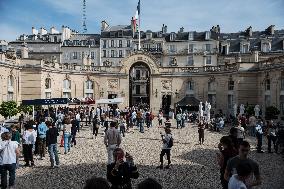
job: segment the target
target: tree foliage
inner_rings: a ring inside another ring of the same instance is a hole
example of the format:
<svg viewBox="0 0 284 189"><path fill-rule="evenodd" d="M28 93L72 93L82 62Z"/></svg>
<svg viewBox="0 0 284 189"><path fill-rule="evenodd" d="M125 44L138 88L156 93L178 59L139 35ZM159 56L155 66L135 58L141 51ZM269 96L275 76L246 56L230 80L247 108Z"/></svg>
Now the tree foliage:
<svg viewBox="0 0 284 189"><path fill-rule="evenodd" d="M0 114L4 117L6 118L17 115L18 111L17 104L15 101L5 101L7 102L2 102L0 106Z"/></svg>
<svg viewBox="0 0 284 189"><path fill-rule="evenodd" d="M25 105L21 104L18 108L19 112L23 112L23 113L27 114L33 111L33 107L30 105Z"/></svg>
<svg viewBox="0 0 284 189"><path fill-rule="evenodd" d="M280 112L277 108L273 106L270 106L266 108L265 114L265 118L266 120L277 119L279 114L280 114Z"/></svg>

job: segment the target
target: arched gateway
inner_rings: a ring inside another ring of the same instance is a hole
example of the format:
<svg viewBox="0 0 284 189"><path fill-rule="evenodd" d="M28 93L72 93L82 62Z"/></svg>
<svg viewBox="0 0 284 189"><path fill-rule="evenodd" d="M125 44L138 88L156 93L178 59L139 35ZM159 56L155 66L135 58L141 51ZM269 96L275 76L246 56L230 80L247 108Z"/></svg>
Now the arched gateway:
<svg viewBox="0 0 284 189"><path fill-rule="evenodd" d="M121 73L124 73L128 75L129 88L128 92L129 106L133 106L137 105L141 108L143 108L149 105L151 109L153 106L152 102L154 97L153 96L154 92L153 85L153 77L151 76L158 74L158 67L156 63L156 59L149 54L144 52L135 52L137 53L131 55L125 59L122 63L122 66Z"/></svg>

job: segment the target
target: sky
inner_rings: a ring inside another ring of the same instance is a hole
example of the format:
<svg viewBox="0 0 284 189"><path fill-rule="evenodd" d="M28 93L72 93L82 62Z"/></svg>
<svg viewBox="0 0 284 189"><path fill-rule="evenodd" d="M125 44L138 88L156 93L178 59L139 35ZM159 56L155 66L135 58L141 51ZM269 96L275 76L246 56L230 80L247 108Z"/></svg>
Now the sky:
<svg viewBox="0 0 284 189"><path fill-rule="evenodd" d="M187 31L207 31L213 26L219 24L221 28L221 32L235 32L242 31L251 26L255 30L263 30L272 24L276 26L276 29L284 29L284 0L188 0L141 0L141 29L144 30L160 31L163 23L168 26L168 32L177 31L182 27ZM81 32L82 30L82 0L0 0L0 38L8 41L15 40L20 34L31 34L31 27L39 28L42 27L48 29L54 25L59 31L62 25L64 25ZM131 18L135 13L138 0L86 0L86 10L87 18L86 22L88 31L87 33L100 33L100 24L102 20L106 20L109 25L129 25Z"/></svg>

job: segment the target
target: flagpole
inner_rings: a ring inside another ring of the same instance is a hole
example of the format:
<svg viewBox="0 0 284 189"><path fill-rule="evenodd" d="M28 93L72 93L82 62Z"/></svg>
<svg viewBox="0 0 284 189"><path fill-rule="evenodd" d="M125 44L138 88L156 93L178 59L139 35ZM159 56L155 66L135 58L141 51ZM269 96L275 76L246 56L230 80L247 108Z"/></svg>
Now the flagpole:
<svg viewBox="0 0 284 189"><path fill-rule="evenodd" d="M139 31L139 36L138 36L139 38L138 41L139 39L138 44L139 42L138 46L138 49L140 52L141 48L141 35L140 30L141 24L140 20L141 22L141 1L139 0L139 10L140 8L139 13L139 18L138 16L139 20L139 28L138 33Z"/></svg>

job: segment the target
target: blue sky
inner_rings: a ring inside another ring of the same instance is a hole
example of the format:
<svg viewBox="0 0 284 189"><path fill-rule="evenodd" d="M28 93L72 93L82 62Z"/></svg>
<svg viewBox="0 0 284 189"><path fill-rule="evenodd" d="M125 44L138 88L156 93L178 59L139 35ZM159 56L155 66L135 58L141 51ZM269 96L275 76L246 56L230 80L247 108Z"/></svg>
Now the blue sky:
<svg viewBox="0 0 284 189"><path fill-rule="evenodd" d="M221 32L235 32L243 30L251 25L254 30L263 30L267 27L272 24L276 25L276 29L284 29L284 0L183 0L141 0L141 21L143 30L151 29L153 31L160 31L162 24L168 25L168 31L176 31L183 26L186 31L205 31L218 24L221 26ZM59 29L62 25L66 25L73 29L82 31L81 25L82 21L82 0L0 0L0 39L4 39L9 41L15 39L21 34L30 34L32 25L37 28L44 27L48 30L52 25ZM138 0L87 0L87 23L88 33L100 33L100 21L105 20L111 25L126 24L130 24L131 17L134 16Z"/></svg>

